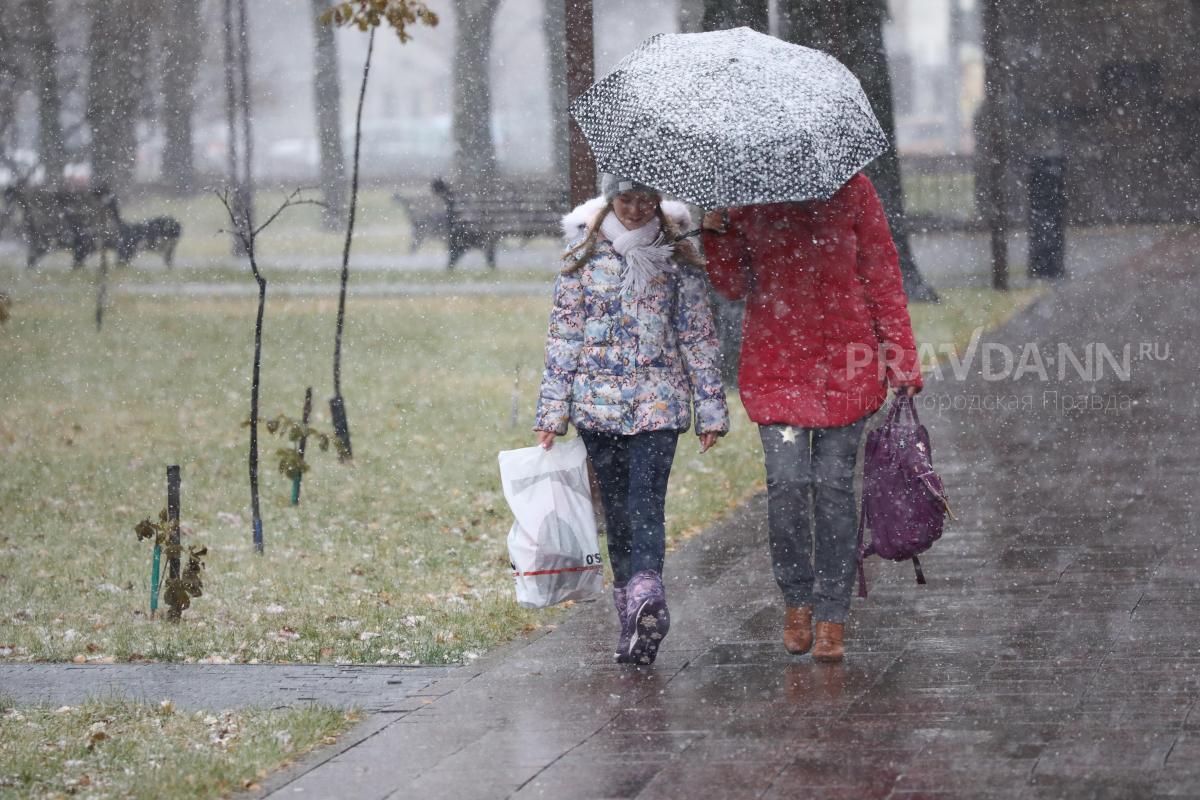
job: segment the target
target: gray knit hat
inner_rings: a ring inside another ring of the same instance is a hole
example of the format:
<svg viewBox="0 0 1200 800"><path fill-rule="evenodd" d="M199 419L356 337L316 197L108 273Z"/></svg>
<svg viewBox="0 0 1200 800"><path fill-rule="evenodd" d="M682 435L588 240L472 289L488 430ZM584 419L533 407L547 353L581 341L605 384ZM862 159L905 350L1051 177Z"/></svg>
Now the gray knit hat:
<svg viewBox="0 0 1200 800"><path fill-rule="evenodd" d="M606 201L611 201L619 194L635 191L661 195L659 191L654 188L631 179L607 173L603 173L601 180L601 190Z"/></svg>

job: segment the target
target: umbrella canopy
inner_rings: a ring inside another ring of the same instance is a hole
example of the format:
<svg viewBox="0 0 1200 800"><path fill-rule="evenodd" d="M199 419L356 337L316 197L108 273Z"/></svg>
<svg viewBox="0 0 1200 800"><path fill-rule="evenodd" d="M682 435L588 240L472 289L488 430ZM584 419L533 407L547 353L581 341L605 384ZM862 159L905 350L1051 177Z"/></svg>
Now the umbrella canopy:
<svg viewBox="0 0 1200 800"><path fill-rule="evenodd" d="M657 35L649 38L571 104L570 110L583 132L601 169L634 179L705 208L830 198L846 181L887 148L887 140L855 75L832 56L743 28L705 33Z"/></svg>

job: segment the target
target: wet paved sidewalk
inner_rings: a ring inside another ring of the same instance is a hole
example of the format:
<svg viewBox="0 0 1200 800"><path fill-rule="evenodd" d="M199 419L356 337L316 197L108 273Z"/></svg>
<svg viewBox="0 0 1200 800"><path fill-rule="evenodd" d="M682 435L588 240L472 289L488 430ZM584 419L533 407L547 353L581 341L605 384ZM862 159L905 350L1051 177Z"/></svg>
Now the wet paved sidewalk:
<svg viewBox="0 0 1200 800"><path fill-rule="evenodd" d="M1017 356L1035 345L1052 379L1044 383L1032 368L1020 379L985 380L978 359L966 379L931 379L923 396L936 456L960 517L924 561L929 585L915 586L908 565L870 563L871 599L854 603L844 664L829 666L786 655L778 641L782 607L770 576L761 497L671 555L666 572L675 623L657 664L649 670L618 667L608 660L615 626L607 601L585 604L551 634L504 648L455 671L376 667L137 665L2 665L0 690L28 702L69 703L111 690L153 702L170 695L183 708L321 703L362 706L377 712L339 742L268 780L259 794L286 797L822 798L1200 798L1200 527L1197 510L1200 391L1194 311L1200 304L1200 235L1180 236L1128 262L1084 274L986 338L996 359L1003 344ZM1060 342L1082 361L1088 343L1103 343L1119 360L1126 342L1133 352L1127 381L1108 368L1098 380L1085 381L1071 368L1057 381ZM1142 342L1151 344L1151 359L1139 360Z"/></svg>
<svg viewBox="0 0 1200 800"><path fill-rule="evenodd" d="M529 644L504 649L428 688L432 702L387 723L336 755L321 754L269 782L263 793L279 797L820 798L1105 798L1200 797L1200 528L1197 517L1200 384L1194 311L1200 304L1200 237L1193 234L1063 287L985 339L1019 354L1029 345L1045 358L1049 382L1030 369L1019 379L985 380L978 361L965 379L932 379L924 395L936 460L951 492L959 519L924 561L929 585L916 587L909 565L870 564L871 599L854 602L845 663L831 666L788 656L778 642L782 608L770 575L761 498L671 555L666 569L674 626L654 668L633 670L609 662L614 623L607 602L589 604L553 632ZM1057 380L1060 341L1082 360L1088 343L1101 342L1120 359L1124 343L1133 345L1128 381L1108 369L1098 380L1082 380L1071 367ZM1141 341L1170 347L1169 361L1138 360Z"/></svg>
<svg viewBox="0 0 1200 800"><path fill-rule="evenodd" d="M410 667L303 665L211 665L154 663L148 664L77 665L71 664L0 664L0 692L23 704L77 705L90 698L124 698L153 704L168 698L180 708L219 710L241 706L294 707L316 704L395 714L414 710L428 701L424 691L434 682L453 671L448 667Z"/></svg>

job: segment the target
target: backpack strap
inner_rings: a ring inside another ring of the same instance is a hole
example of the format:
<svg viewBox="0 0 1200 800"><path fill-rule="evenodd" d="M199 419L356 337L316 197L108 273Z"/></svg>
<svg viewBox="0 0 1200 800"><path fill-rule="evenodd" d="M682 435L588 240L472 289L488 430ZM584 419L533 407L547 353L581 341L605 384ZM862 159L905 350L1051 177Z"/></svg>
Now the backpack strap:
<svg viewBox="0 0 1200 800"><path fill-rule="evenodd" d="M899 417L903 403L902 398L907 396L902 393L898 393L892 400L889 406L883 425L890 425L897 421Z"/></svg>
<svg viewBox="0 0 1200 800"><path fill-rule="evenodd" d="M916 576L916 582L920 585L926 585L926 580L924 574L917 556L913 556L912 560Z"/></svg>
<svg viewBox="0 0 1200 800"><path fill-rule="evenodd" d="M864 567L864 561L865 555L863 541L863 537L866 509L865 504L860 515L857 536L858 545L857 552L858 596L865 599L868 595Z"/></svg>

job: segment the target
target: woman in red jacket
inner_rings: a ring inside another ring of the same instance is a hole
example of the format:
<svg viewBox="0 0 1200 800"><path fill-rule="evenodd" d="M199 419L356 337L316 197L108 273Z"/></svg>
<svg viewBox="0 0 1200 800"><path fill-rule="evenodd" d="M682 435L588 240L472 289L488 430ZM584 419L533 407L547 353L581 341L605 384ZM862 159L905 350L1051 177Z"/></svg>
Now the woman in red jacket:
<svg viewBox="0 0 1200 800"><path fill-rule="evenodd" d="M784 644L794 654L812 651L814 660L840 661L856 560L856 513L853 481L858 447L868 417L885 402L888 386L912 395L923 385L895 247L881 203L870 180L859 172L828 201L745 206L706 214L702 226L709 276L715 288L728 299L746 299L739 376L740 395L750 419L759 425L767 472L769 533L774 575L786 602ZM811 505L816 537L808 520Z"/></svg>

